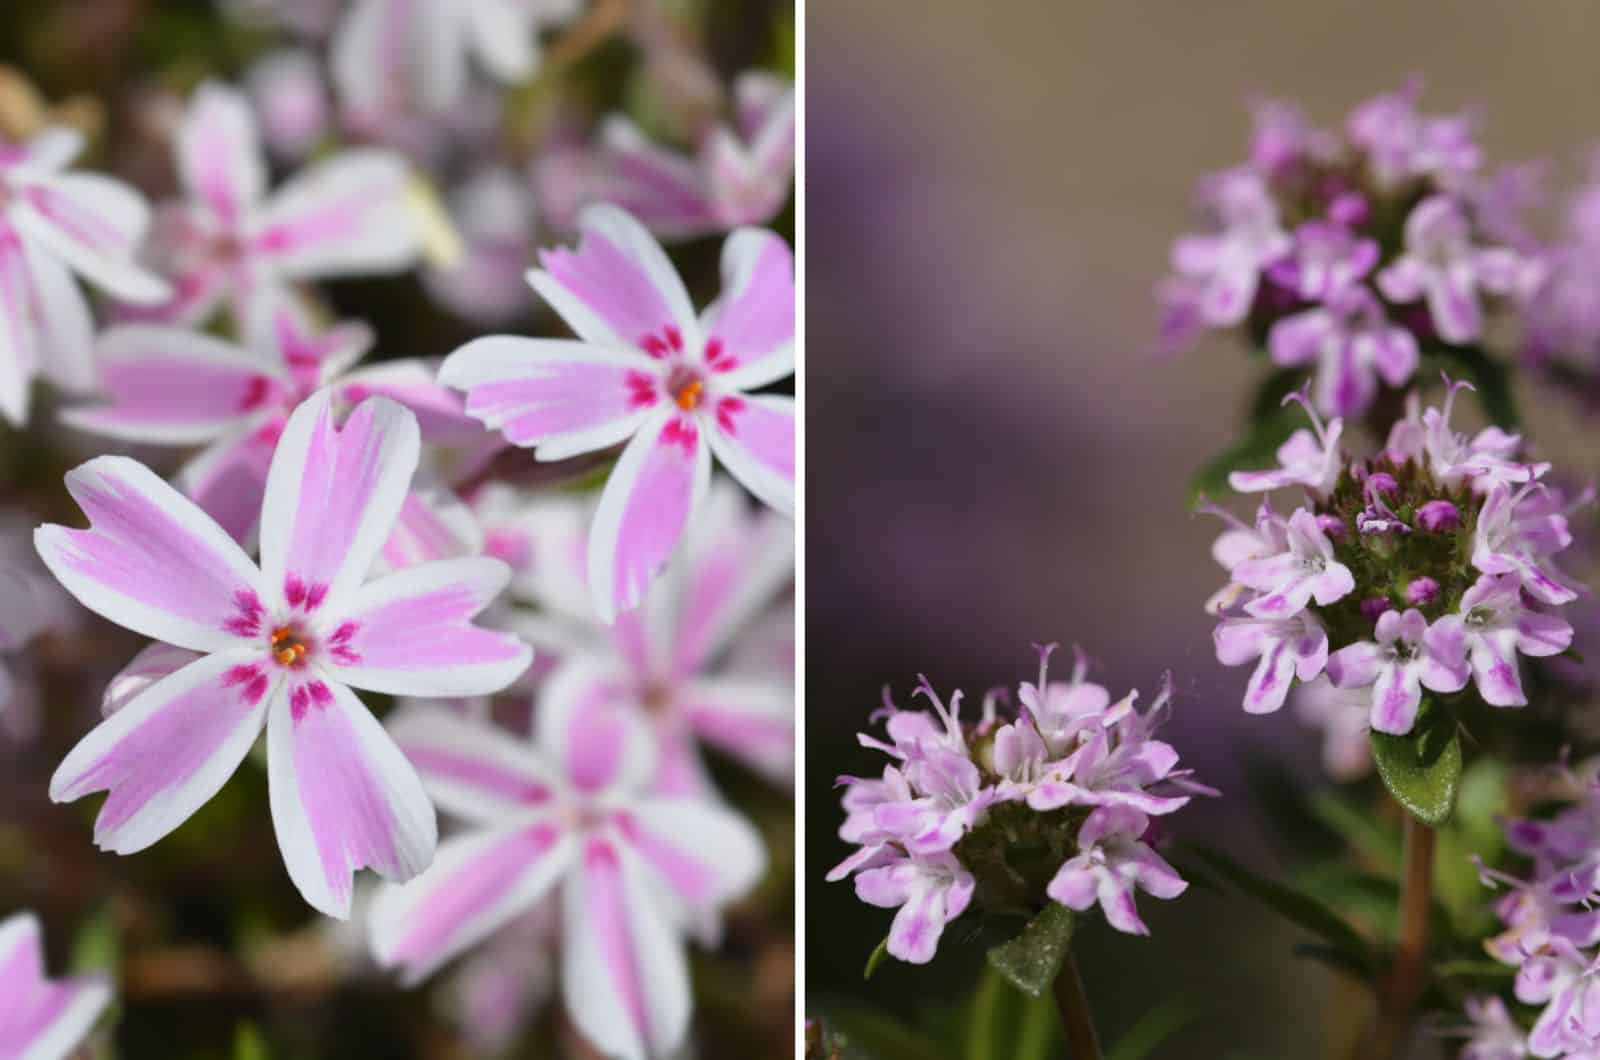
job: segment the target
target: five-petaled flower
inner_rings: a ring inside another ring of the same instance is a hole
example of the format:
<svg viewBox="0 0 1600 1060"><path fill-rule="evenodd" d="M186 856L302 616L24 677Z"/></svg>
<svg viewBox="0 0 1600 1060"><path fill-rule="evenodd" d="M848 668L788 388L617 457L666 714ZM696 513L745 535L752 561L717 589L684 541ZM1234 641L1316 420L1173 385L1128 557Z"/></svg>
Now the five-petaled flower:
<svg viewBox="0 0 1600 1060"><path fill-rule="evenodd" d="M686 1035L692 1000L682 937L755 884L766 867L760 837L748 823L717 800L662 795L649 789L651 741L636 717L591 717L578 702L548 701L538 711L536 744L433 707L405 712L390 727L399 746L412 758L440 809L470 826L442 843L434 865L408 885L384 887L373 904L370 927L373 950L382 965L398 967L407 983L420 981L531 910L558 901L561 915L562 988L567 1010L576 1026L604 1055L637 1059L672 1054Z"/></svg>
<svg viewBox="0 0 1600 1060"><path fill-rule="evenodd" d="M142 850L171 832L219 790L266 728L272 818L289 874L310 905L337 918L348 916L353 872L367 865L389 878L410 879L431 862L436 841L435 813L412 767L351 689L401 695L449 696L487 693L504 687L528 667L532 652L514 637L478 629L471 621L506 585L510 572L498 559L470 558L423 564L369 582L365 580L398 515L419 458L419 431L415 415L385 397L367 399L337 429L330 394L323 390L289 417L268 473L261 522L261 566L252 562L224 529L142 464L124 457L100 456L67 474L67 487L92 524L87 531L44 525L34 535L41 558L71 594L102 616L166 644L201 653L200 658L151 684L103 721L68 754L50 782L54 801L74 801L96 791L110 792L96 821L95 844L123 855Z"/></svg>
<svg viewBox="0 0 1600 1060"><path fill-rule="evenodd" d="M0 415L15 425L27 421L31 383L38 373L67 389L86 390L95 385L91 352L94 326L89 305L72 275L76 273L118 298L145 303L161 301L170 294L167 284L138 265L133 258L149 224L149 208L136 190L100 173L62 172L82 150L82 136L66 128L50 128L23 144L0 141Z"/></svg>
<svg viewBox="0 0 1600 1060"><path fill-rule="evenodd" d="M1422 688L1445 693L1459 692L1468 682L1470 671L1466 658L1467 646L1461 618L1449 615L1429 625L1420 611L1410 608L1403 613L1388 609L1376 620L1375 641L1361 641L1341 649L1328 658L1326 668L1330 679L1338 688L1374 687L1370 719L1373 730L1394 735L1410 732L1420 707Z"/></svg>
<svg viewBox="0 0 1600 1060"><path fill-rule="evenodd" d="M712 452L753 494L788 515L794 507L795 403L788 396L750 395L747 391L790 375L794 364L794 283L792 253L780 237L762 230L739 229L723 245L723 295L697 318L682 281L658 244L638 222L621 209L599 205L583 212L579 248L546 252L529 281L580 336L579 341L495 336L474 340L448 357L439 381L467 392L467 411L543 460L557 460L627 442L601 496L589 537L587 560L590 589L604 621L638 605L672 554L708 485Z"/></svg>
<svg viewBox="0 0 1600 1060"><path fill-rule="evenodd" d="M406 203L408 168L399 155L376 149L349 149L312 164L270 195L266 194L267 170L251 105L235 89L210 81L196 90L177 134L176 161L186 199L159 206L150 243L151 257L160 270L172 278L176 289L170 301L150 309L126 309L125 317L189 324L201 323L226 300L239 327L251 317L256 300L277 303L295 280L404 270L415 262L420 249L416 228Z"/></svg>

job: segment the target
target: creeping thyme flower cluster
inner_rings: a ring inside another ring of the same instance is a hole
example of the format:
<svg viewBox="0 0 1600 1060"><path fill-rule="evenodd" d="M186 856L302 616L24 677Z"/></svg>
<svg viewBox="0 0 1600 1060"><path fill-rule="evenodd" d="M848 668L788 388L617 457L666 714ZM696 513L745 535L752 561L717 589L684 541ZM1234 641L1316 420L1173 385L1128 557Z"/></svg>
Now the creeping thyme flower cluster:
<svg viewBox="0 0 1600 1060"><path fill-rule="evenodd" d="M1228 666L1255 664L1243 703L1249 713L1269 713L1280 708L1294 679L1308 683L1324 674L1338 689L1370 689L1370 727L1388 734L1407 734L1415 723L1424 689L1450 696L1473 684L1484 702L1500 708L1526 705L1517 656L1552 656L1568 650L1574 631L1558 610L1579 595L1552 559L1571 543L1567 503L1557 489L1542 481L1550 465L1519 461L1520 438L1492 426L1469 439L1450 425L1454 396L1468 384L1454 383L1442 409L1422 409L1414 393L1380 453L1368 459L1347 460L1341 447L1343 424L1337 417L1324 425L1304 393L1290 396L1307 407L1313 427L1297 431L1279 450L1280 468L1230 475L1232 488L1245 494L1299 488L1304 501L1285 517L1264 501L1252 526L1212 508L1231 524L1215 544L1214 555L1229 573L1229 582L1208 605L1221 619L1214 636L1218 659Z"/></svg>
<svg viewBox="0 0 1600 1060"><path fill-rule="evenodd" d="M1047 680L1051 646L1041 648L1039 682L1020 684L1015 719L1003 722L997 713L1009 696L1001 689L987 696L977 724L962 723L959 690L946 706L924 676L914 692L928 701L928 711L901 709L885 694L884 706L873 718L883 720L888 740L862 733L859 740L893 759L879 778L843 777L845 820L839 835L860 848L828 874L833 882L854 874L857 895L868 904L898 909L888 939L888 953L907 962L930 961L944 927L976 899L981 907L1033 911L1053 900L1079 912L1098 904L1111 926L1124 933L1148 934L1135 903L1135 888L1159 899L1176 898L1188 885L1153 848L1153 818L1180 810L1194 793L1215 794L1178 769L1178 752L1152 735L1170 712L1170 687L1165 686L1148 711L1136 710L1136 690L1114 704L1106 688L1084 680L1086 665L1081 656L1069 682Z"/></svg>
<svg viewBox="0 0 1600 1060"><path fill-rule="evenodd" d="M1501 1060L1505 1058L1590 1058L1600 1055L1600 906L1600 784L1590 778L1572 801L1551 817L1513 819L1505 824L1506 845L1532 865L1525 877L1514 877L1480 865L1480 875L1487 886L1506 888L1493 907L1505 930L1485 942L1485 948L1494 959L1517 969L1513 994L1532 1020L1532 1030L1527 1032L1499 997L1481 997L1468 1000L1469 1041L1461 1056L1466 1060Z"/></svg>
<svg viewBox="0 0 1600 1060"><path fill-rule="evenodd" d="M1265 344L1276 364L1313 371L1316 406L1326 415L1359 415L1374 401L1379 383L1402 388L1415 373L1423 347L1474 344L1484 332L1486 312L1505 298L1519 298L1537 281L1540 270L1515 243L1524 180L1480 177L1481 153L1468 115L1434 116L1418 112L1419 80L1401 90L1366 101L1348 114L1342 135L1313 127L1295 105L1274 101L1258 105L1249 161L1202 180L1198 198L1211 223L1205 232L1180 236L1171 249L1172 274L1161 286L1163 345L1183 349L1205 331L1246 325L1256 345Z"/></svg>

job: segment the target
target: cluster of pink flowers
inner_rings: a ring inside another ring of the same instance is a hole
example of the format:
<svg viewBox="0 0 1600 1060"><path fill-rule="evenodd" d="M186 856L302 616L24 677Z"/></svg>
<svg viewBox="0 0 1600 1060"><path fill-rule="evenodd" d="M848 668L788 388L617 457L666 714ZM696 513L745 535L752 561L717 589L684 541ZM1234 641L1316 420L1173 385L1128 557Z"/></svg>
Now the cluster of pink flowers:
<svg viewBox="0 0 1600 1060"><path fill-rule="evenodd" d="M1504 930L1484 943L1493 958L1517 970L1513 991L1516 1001L1538 1011L1531 1031L1522 1029L1500 997L1475 997L1467 1003L1469 1041L1461 1055L1464 1060L1516 1060L1523 1057L1584 1059L1600 1054L1600 911L1595 905L1600 890L1600 788L1591 768L1586 780L1568 774L1566 786L1574 789L1563 808L1548 818L1515 818L1504 823L1506 842L1511 851L1529 862L1525 876L1512 876L1479 865L1484 884L1506 889L1493 908Z"/></svg>
<svg viewBox="0 0 1600 1060"><path fill-rule="evenodd" d="M1311 415L1312 428L1298 430L1280 449L1277 469L1233 473L1229 483L1242 494L1297 489L1301 502L1285 517L1264 500L1252 525L1212 508L1230 524L1212 550L1230 579L1207 607L1222 618L1214 633L1217 656L1227 666L1254 664L1243 705L1252 714L1277 711L1295 680L1308 683L1324 676L1339 690L1370 689L1367 722L1379 733L1404 734L1412 730L1425 689L1445 696L1474 685L1483 702L1500 708L1526 705L1517 656L1547 657L1567 651L1574 632L1559 610L1577 598L1579 589L1555 566L1554 557L1571 544L1567 502L1558 489L1542 481L1550 465L1519 460L1520 438L1493 426L1468 439L1450 425L1453 400L1467 384L1455 383L1442 409L1422 408L1414 393L1382 450L1366 460L1346 457L1342 419L1322 423L1304 394L1293 395Z"/></svg>
<svg viewBox="0 0 1600 1060"><path fill-rule="evenodd" d="M1136 889L1160 899L1176 898L1188 885L1154 849L1156 828L1152 820L1186 806L1192 792L1212 793L1179 768L1176 749L1153 736L1170 711L1171 688L1166 684L1148 711L1136 710L1137 691L1114 703L1105 687L1087 681L1081 657L1069 681L1048 681L1050 646L1042 649L1039 682L1019 685L1015 720L1001 721L1002 690L989 694L977 723L962 723L958 691L947 706L924 677L915 692L927 700L929 711L900 709L888 696L876 719L883 720L887 741L862 733L859 742L892 758L880 778L840 777L846 818L839 835L859 848L829 873L831 882L852 876L861 901L898 910L886 943L889 954L914 964L931 961L945 925L965 912L979 888L1015 906L1039 908L1052 901L1081 912L1098 905L1109 923L1123 933L1148 934L1135 902ZM1032 872L1011 862L1008 856L1026 847L1050 852Z"/></svg>
<svg viewBox="0 0 1600 1060"><path fill-rule="evenodd" d="M1369 408L1381 384L1403 387L1417 370L1421 346L1473 344L1483 336L1487 313L1505 299L1526 300L1543 279L1542 264L1512 241L1519 184L1486 177L1469 115L1427 115L1416 108L1422 84L1415 79L1402 89L1362 103L1348 115L1341 134L1314 127L1296 106L1276 100L1260 104L1248 162L1203 180L1199 197L1214 226L1176 240L1171 255L1173 274L1161 286L1164 343L1174 349L1189 345L1205 330L1247 327L1279 365L1313 370L1315 404L1326 415L1353 416Z"/></svg>

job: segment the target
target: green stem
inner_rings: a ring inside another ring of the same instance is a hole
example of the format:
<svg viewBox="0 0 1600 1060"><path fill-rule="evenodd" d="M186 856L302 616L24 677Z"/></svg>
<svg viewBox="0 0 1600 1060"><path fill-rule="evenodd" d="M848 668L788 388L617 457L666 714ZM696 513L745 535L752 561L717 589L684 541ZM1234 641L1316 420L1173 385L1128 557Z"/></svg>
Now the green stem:
<svg viewBox="0 0 1600 1060"><path fill-rule="evenodd" d="M1068 1048L1068 1060L1102 1060L1102 1054L1087 999L1074 955L1069 948L1060 971L1054 981L1052 990L1061 1020Z"/></svg>
<svg viewBox="0 0 1600 1060"><path fill-rule="evenodd" d="M1400 929L1393 963L1383 996L1379 997L1379 1016L1365 1056L1373 1060L1387 1060L1400 1054L1411 1026L1415 1008L1422 995L1426 980L1426 960L1436 832L1408 813L1405 817L1405 858L1400 910Z"/></svg>

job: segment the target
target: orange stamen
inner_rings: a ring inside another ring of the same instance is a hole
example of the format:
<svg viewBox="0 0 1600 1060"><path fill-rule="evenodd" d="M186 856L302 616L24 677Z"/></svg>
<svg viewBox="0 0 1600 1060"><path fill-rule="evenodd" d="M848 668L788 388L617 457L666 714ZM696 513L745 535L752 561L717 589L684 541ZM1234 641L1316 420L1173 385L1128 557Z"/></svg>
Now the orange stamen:
<svg viewBox="0 0 1600 1060"><path fill-rule="evenodd" d="M699 381L693 381L679 390L675 398L677 406L684 411L690 411L697 407L704 389L704 384Z"/></svg>
<svg viewBox="0 0 1600 1060"><path fill-rule="evenodd" d="M271 644L274 657L282 665L289 666L300 662L306 654L307 650L304 644L292 639L296 635L290 627L282 627L272 633Z"/></svg>

